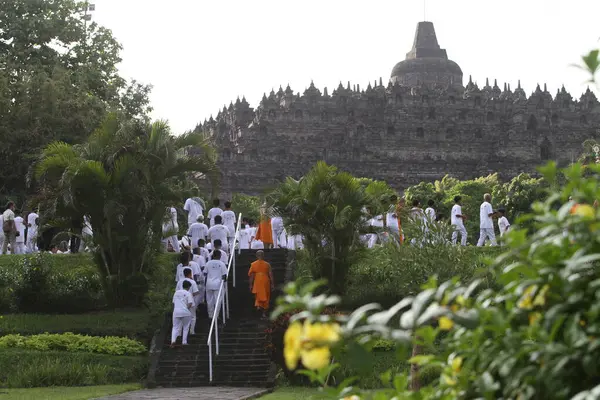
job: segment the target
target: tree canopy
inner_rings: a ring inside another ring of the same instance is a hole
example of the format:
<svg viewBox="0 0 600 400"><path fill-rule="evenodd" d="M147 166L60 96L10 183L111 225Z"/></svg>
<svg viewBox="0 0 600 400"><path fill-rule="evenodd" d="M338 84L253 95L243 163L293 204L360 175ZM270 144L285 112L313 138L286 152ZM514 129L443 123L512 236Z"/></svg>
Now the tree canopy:
<svg viewBox="0 0 600 400"><path fill-rule="evenodd" d="M110 111L120 110L132 118L143 118L150 109L148 96L150 87L134 82L129 83L118 74L117 65L121 60L120 56L121 46L113 36L111 31L94 23L86 24L83 18L85 2L70 0L0 0L0 178L2 192L20 196L24 193L29 167L39 151L47 144L56 140L70 144L82 142L96 129Z"/></svg>
<svg viewBox="0 0 600 400"><path fill-rule="evenodd" d="M142 285L148 265L162 238L162 226L167 208L179 202L182 197L180 182L190 179L190 175L214 179L217 173L215 152L207 138L201 134L189 133L179 136L173 136L166 122L146 123L111 114L100 127L83 145L72 145L62 142L53 142L45 148L36 167L36 176L39 180L46 203L44 209L55 216L54 225L67 224L80 220L86 215L93 228L93 239L100 273L104 280L109 301L117 305L136 300L131 294L132 286ZM139 290L141 295L146 290L141 286Z"/></svg>

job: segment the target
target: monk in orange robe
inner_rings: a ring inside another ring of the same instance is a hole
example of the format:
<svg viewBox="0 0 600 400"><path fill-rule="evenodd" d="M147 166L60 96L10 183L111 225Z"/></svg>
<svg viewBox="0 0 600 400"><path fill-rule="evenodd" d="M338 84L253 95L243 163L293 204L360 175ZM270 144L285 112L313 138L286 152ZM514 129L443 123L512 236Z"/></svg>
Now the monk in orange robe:
<svg viewBox="0 0 600 400"><path fill-rule="evenodd" d="M265 215L266 214L261 213L261 220L255 235L255 240L261 240L267 250L273 247L273 234L271 222L271 219Z"/></svg>
<svg viewBox="0 0 600 400"><path fill-rule="evenodd" d="M255 306L258 311L262 311L263 315L263 318L267 318L267 310L269 309L271 292L274 288L274 281L270 264L264 261L264 252L260 249L256 254L257 260L251 264L248 274L249 278L251 292L255 295Z"/></svg>
<svg viewBox="0 0 600 400"><path fill-rule="evenodd" d="M399 243L402 244L404 243L404 235L402 229L400 214L405 204L405 199L401 198L398 203L396 207L396 215L398 224L399 232Z"/></svg>

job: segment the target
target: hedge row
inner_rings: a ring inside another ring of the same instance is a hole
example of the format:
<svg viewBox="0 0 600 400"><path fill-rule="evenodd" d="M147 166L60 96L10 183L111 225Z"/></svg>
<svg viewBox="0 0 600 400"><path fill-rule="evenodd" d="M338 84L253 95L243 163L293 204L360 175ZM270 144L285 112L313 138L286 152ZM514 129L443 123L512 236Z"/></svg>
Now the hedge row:
<svg viewBox="0 0 600 400"><path fill-rule="evenodd" d="M58 315L42 314L8 314L0 317L0 336L11 334L32 335L44 333L62 333L69 332L92 336L116 336L139 340L147 343L162 320L156 321L147 310L118 311L107 311L93 312L85 314Z"/></svg>
<svg viewBox="0 0 600 400"><path fill-rule="evenodd" d="M78 335L72 333L54 334L45 333L40 335L24 336L18 334L12 335L7 335L0 337L0 349L22 348L24 349L42 351L59 351L76 352L93 353L115 355L139 355L147 353L146 346L139 342L131 339L118 337L101 337Z"/></svg>
<svg viewBox="0 0 600 400"><path fill-rule="evenodd" d="M0 313L55 313L60 314L81 313L99 310L107 307L101 280L90 254L56 255L39 253L34 255L18 255L0 256ZM147 269L150 292L146 295L148 308L152 311L163 311L169 304L169 297L172 291L172 278L176 261L172 255L161 255L155 259L155 265Z"/></svg>
<svg viewBox="0 0 600 400"><path fill-rule="evenodd" d="M0 387L7 388L24 388L54 386L78 386L101 385L136 382L140 382L145 376L148 366L147 358L142 356L117 356L88 353L75 353L55 351L38 351L14 349L3 349L0 353Z"/></svg>
<svg viewBox="0 0 600 400"><path fill-rule="evenodd" d="M442 252L435 247L418 248L411 246L397 246L391 245L365 250L357 256L349 267L348 284L342 299L343 308L351 310L369 303L378 303L385 307L390 307L405 297L417 294L421 286L433 276L437 276L439 281L445 281L457 276L464 282L469 282L478 277L484 280L484 287L490 287L496 283L487 268L488 261L500 253L501 247L484 247L486 248L456 246ZM312 279L310 271L313 262L306 251L297 252L298 260L298 268L296 272L296 280L305 281Z"/></svg>

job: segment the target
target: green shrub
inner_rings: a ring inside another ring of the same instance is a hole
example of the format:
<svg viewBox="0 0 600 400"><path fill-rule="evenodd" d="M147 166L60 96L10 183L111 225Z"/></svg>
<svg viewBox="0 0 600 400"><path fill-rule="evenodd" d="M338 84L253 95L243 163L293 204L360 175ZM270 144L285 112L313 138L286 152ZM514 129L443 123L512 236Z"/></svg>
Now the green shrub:
<svg viewBox="0 0 600 400"><path fill-rule="evenodd" d="M464 282L470 282L476 277L484 280L486 288L494 285L493 275L487 268L488 260L501 252L501 247L489 247L483 248L455 246L443 251L436 247L419 247L390 245L362 250L353 261L348 274L348 286L342 298L342 308L346 310L373 302L388 307L408 296L418 293L421 287L432 275L438 275L440 282L457 276ZM306 252L300 250L297 254L298 266L296 272L296 280L300 283L312 280L310 272L313 261Z"/></svg>
<svg viewBox="0 0 600 400"><path fill-rule="evenodd" d="M56 386L77 386L98 385L137 382L144 378L148 366L146 357L136 356L120 356L86 353L74 353L55 351L38 351L15 349L3 349L0 353L0 387L9 388L22 388Z"/></svg>
<svg viewBox="0 0 600 400"><path fill-rule="evenodd" d="M7 335L0 337L0 349L21 348L30 350L45 351L57 351L80 352L105 354L114 355L139 355L147 352L146 347L141 343L132 339L116 337L98 337L81 335L77 335L72 333L56 334L50 334L46 333L41 335L23 336L18 334L12 335Z"/></svg>
<svg viewBox="0 0 600 400"><path fill-rule="evenodd" d="M139 340L145 343L149 343L155 329L161 323L152 319L150 313L146 310L133 310L131 311L110 311L94 312L85 314L65 315L35 314L8 314L0 317L0 336L11 334L32 335L44 333L64 333L69 332L92 336L113 336L126 337Z"/></svg>
<svg viewBox="0 0 600 400"><path fill-rule="evenodd" d="M90 255L86 254L68 255L53 255L40 253L33 255L13 255L0 257L0 313L13 312L76 313L97 310L105 306L104 297L97 272Z"/></svg>
<svg viewBox="0 0 600 400"><path fill-rule="evenodd" d="M97 268L90 254L51 255L46 253L31 255L12 255L0 257L0 313L9 313L26 312L67 314L82 313L101 310L107 305ZM156 256L152 262L152 266L145 275L136 281L125 282L136 287L136 291L146 292L144 303L153 315L163 314L166 309L170 308L170 302L174 286L173 276L175 271L176 259L173 254L162 254Z"/></svg>

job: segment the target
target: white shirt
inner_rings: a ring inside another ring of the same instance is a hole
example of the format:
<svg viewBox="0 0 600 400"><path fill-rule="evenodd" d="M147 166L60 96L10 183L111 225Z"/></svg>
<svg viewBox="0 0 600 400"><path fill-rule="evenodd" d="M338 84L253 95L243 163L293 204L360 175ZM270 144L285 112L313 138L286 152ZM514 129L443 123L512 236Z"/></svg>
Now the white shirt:
<svg viewBox="0 0 600 400"><path fill-rule="evenodd" d="M227 269L224 263L218 260L211 260L206 264L205 273L207 278L206 282L206 286L207 290L219 290L222 280L222 276L227 275Z"/></svg>
<svg viewBox="0 0 600 400"><path fill-rule="evenodd" d="M25 228L24 219L19 216L14 219L15 223L15 227L18 232L19 232L19 236L16 237L16 242L19 243L24 243L25 239Z"/></svg>
<svg viewBox="0 0 600 400"><path fill-rule="evenodd" d="M36 221L39 217L38 213L32 212L28 214L27 221L28 227L30 232L37 232L37 225Z"/></svg>
<svg viewBox="0 0 600 400"><path fill-rule="evenodd" d="M186 266L181 265L183 264L178 264L177 268L176 273L175 281L178 282L183 279L184 279L184 269L188 268L192 271L192 275L194 275L194 268L192 265L193 262L190 262L190 264ZM194 263L195 264L198 272L200 270L198 264Z"/></svg>
<svg viewBox="0 0 600 400"><path fill-rule="evenodd" d="M87 216L84 216L84 224L82 230L82 235L93 236L93 232L91 224L88 219Z"/></svg>
<svg viewBox="0 0 600 400"><path fill-rule="evenodd" d="M214 221L215 216L220 215L222 214L223 210L217 207L214 207L210 209L208 213L208 217L210 218L210 223L211 227L214 226L215 222Z"/></svg>
<svg viewBox="0 0 600 400"><path fill-rule="evenodd" d="M200 255L205 258L205 263L209 261L210 260L209 255L210 254L209 250L203 247L201 247L200 250Z"/></svg>
<svg viewBox="0 0 600 400"><path fill-rule="evenodd" d="M493 213L493 210L491 204L485 201L481 204L480 209L480 229L493 229L493 219L488 215Z"/></svg>
<svg viewBox="0 0 600 400"><path fill-rule="evenodd" d="M188 307L191 305L192 307L195 303L192 295L189 291L181 289L176 291L173 297L173 302L174 306L173 315L175 317L191 317L191 312Z"/></svg>
<svg viewBox="0 0 600 400"><path fill-rule="evenodd" d="M198 265L200 272L205 267L206 263L206 258L202 255L198 255L194 254L193 257L193 262ZM197 274L198 275L202 274L201 273L201 272Z"/></svg>
<svg viewBox="0 0 600 400"><path fill-rule="evenodd" d="M251 231L247 228L240 230L239 241L239 248L242 249L249 249L250 247L250 237Z"/></svg>
<svg viewBox="0 0 600 400"><path fill-rule="evenodd" d="M222 243L223 246L227 245L227 239L229 236L229 229L225 226L221 224L217 225L215 225L211 227L208 231L208 236L210 241L214 244L214 240L220 239Z"/></svg>
<svg viewBox="0 0 600 400"><path fill-rule="evenodd" d="M374 227L383 227L383 216L379 215L370 220L370 225Z"/></svg>
<svg viewBox="0 0 600 400"><path fill-rule="evenodd" d="M425 211L425 214L429 221L435 221L436 219L436 215L435 211L432 207L428 207Z"/></svg>
<svg viewBox="0 0 600 400"><path fill-rule="evenodd" d="M183 287L183 282L187 281L191 283L191 286L188 291L193 294L199 292L198 287L196 282L192 279L186 278L184 278L177 282L176 287L176 291L180 290L184 290Z"/></svg>
<svg viewBox="0 0 600 400"><path fill-rule="evenodd" d="M221 255L220 257L220 261L224 263L226 266L228 263L228 254L224 251L221 249L219 249ZM209 254L209 259L212 260L212 256L214 252L214 251Z"/></svg>
<svg viewBox="0 0 600 400"><path fill-rule="evenodd" d="M510 227L510 224L505 216L503 216L498 219L498 225L500 233L501 237L502 236L507 232L509 227Z"/></svg>
<svg viewBox="0 0 600 400"><path fill-rule="evenodd" d="M387 223L387 227L397 233L399 232L398 218L397 218L395 213L389 211L386 215Z"/></svg>
<svg viewBox="0 0 600 400"><path fill-rule="evenodd" d="M273 217L271 220L272 229L274 232L281 232L283 229L283 221L281 217Z"/></svg>
<svg viewBox="0 0 600 400"><path fill-rule="evenodd" d="M198 239L205 239L208 233L208 229L207 225L203 223L195 222L190 225L188 230L187 235L191 237L192 244L192 248L198 247Z"/></svg>
<svg viewBox="0 0 600 400"><path fill-rule="evenodd" d="M228 228L229 230L230 236L231 238L235 234L236 226L236 219L235 214L234 212L230 210L225 210L227 211L223 211L221 215L222 219L222 224Z"/></svg>
<svg viewBox="0 0 600 400"><path fill-rule="evenodd" d="M454 225L463 225L463 219L458 217L458 215L462 215L462 208L459 204L455 204L452 208L451 215L451 224Z"/></svg>
<svg viewBox="0 0 600 400"><path fill-rule="evenodd" d="M201 205L197 202L191 198L188 198L185 202L183 209L188 212L188 225L191 225L197 222L197 218L201 215L203 215L203 209Z"/></svg>
<svg viewBox="0 0 600 400"><path fill-rule="evenodd" d="M171 207L169 211L170 216L169 214L168 220L163 224L163 234L169 233L169 232L174 234L176 235L179 229L177 221L177 212L175 208Z"/></svg>

